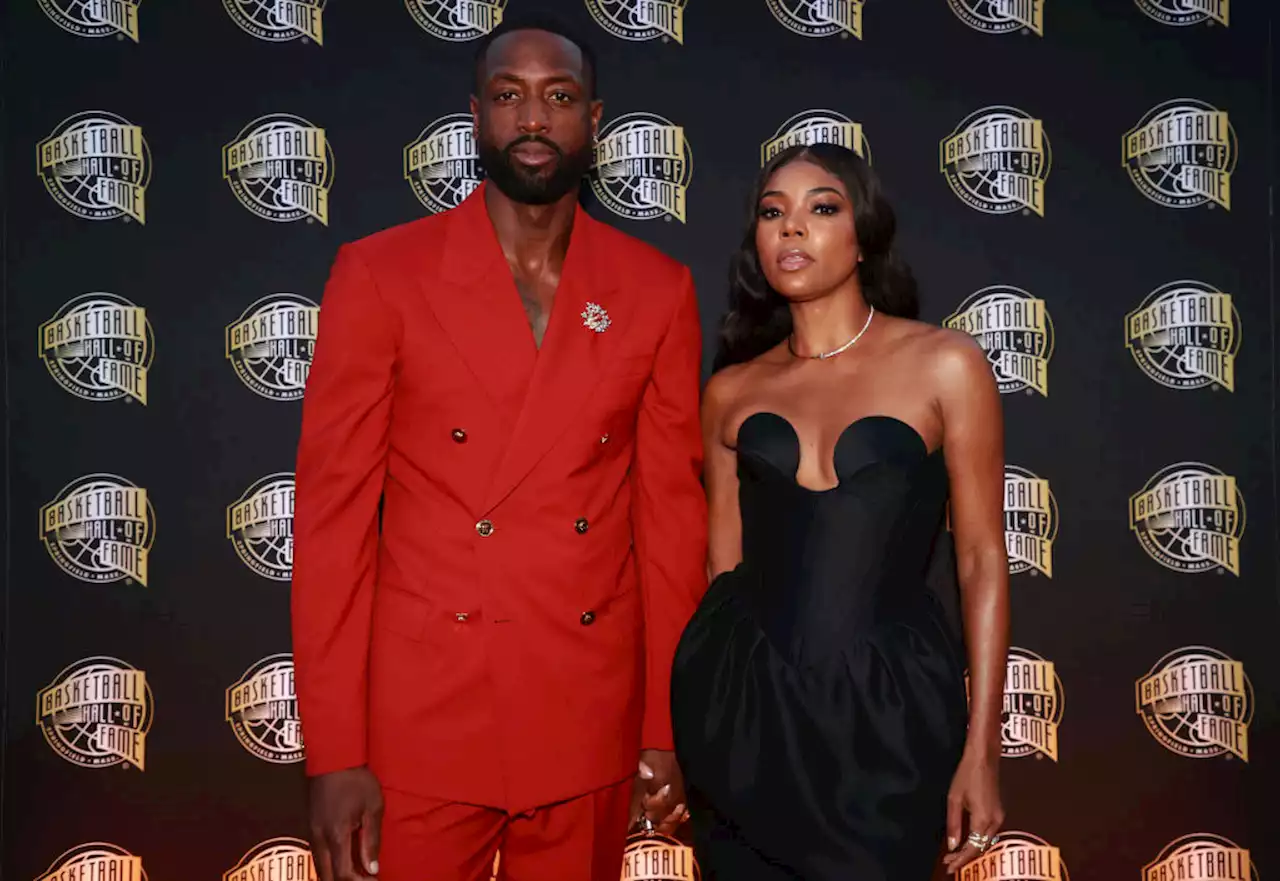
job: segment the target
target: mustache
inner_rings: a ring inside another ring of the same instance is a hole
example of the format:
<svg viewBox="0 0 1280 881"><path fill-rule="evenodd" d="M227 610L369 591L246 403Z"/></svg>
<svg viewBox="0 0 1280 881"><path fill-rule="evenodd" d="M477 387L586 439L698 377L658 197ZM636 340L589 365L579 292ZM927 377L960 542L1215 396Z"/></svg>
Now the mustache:
<svg viewBox="0 0 1280 881"><path fill-rule="evenodd" d="M529 134L517 138L505 145L503 149L503 154L509 154L511 150L521 145L528 143L539 144L552 150L561 158L563 158L563 152L558 145L546 138L537 135Z"/></svg>

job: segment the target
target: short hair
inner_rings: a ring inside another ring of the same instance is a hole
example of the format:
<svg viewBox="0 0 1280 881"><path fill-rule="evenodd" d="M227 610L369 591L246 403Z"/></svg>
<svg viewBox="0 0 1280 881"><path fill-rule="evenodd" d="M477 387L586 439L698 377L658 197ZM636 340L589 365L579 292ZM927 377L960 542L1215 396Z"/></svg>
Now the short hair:
<svg viewBox="0 0 1280 881"><path fill-rule="evenodd" d="M474 77L474 86L478 95L483 85L482 72L488 50L494 41L506 34L519 31L540 30L562 38L576 46L582 55L584 84L589 99L596 98L597 84L596 76L597 58L591 47L581 36L555 17L542 13L517 13L506 15L501 25L483 37L477 46L473 57Z"/></svg>

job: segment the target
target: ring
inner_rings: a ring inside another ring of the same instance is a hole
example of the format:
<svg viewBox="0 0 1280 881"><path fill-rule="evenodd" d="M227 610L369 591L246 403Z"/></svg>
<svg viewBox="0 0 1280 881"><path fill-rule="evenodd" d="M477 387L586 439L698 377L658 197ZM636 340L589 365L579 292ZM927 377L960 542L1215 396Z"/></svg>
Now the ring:
<svg viewBox="0 0 1280 881"><path fill-rule="evenodd" d="M967 841L977 849L981 853L988 849L991 843L991 836L972 831L968 836Z"/></svg>

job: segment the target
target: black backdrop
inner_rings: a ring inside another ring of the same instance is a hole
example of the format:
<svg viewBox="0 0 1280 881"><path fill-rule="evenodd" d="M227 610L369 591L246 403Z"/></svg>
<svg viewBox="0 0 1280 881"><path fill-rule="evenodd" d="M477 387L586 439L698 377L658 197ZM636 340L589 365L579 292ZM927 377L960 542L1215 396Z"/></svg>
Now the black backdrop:
<svg viewBox="0 0 1280 881"><path fill-rule="evenodd" d="M899 1L689 0L676 29L673 4L627 0L546 1L595 41L608 127L588 208L694 267L708 332L723 309L726 258L739 239L749 181L776 138L840 138L869 154L900 211L902 248L923 283L925 320L966 328L985 342L1006 392L1008 517L1014 618L1004 773L1010 837L972 878L1125 878L1277 876L1277 851L1260 808L1274 797L1277 592L1274 411L1275 319L1268 206L1275 165L1268 3L1167 0ZM206 0L183 3L14 0L5 16L6 321L9 437L3 876L29 880L96 858L148 879L291 878L290 837L303 836L301 753L288 656L291 470L315 307L337 244L453 203L475 173L466 115L472 46L458 16L483 24L499 4L450 0ZM845 27L820 23L846 7Z"/></svg>

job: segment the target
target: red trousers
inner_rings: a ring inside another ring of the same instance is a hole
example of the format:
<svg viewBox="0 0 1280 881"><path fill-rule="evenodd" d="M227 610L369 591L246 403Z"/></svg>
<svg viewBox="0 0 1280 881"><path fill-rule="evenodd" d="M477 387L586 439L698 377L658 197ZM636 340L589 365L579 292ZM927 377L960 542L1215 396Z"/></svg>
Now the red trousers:
<svg viewBox="0 0 1280 881"><path fill-rule="evenodd" d="M634 779L630 779L577 798L512 816L500 810L424 798L391 789L383 788L384 811L379 859L379 881L491 881L496 855L500 853L497 877L500 881L616 881L621 875Z"/></svg>

